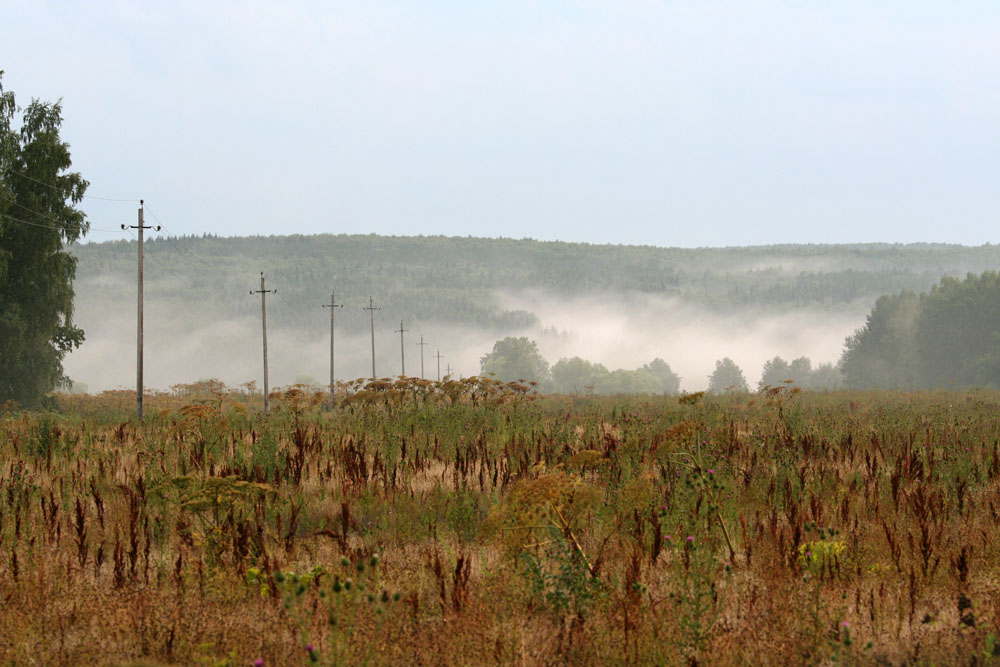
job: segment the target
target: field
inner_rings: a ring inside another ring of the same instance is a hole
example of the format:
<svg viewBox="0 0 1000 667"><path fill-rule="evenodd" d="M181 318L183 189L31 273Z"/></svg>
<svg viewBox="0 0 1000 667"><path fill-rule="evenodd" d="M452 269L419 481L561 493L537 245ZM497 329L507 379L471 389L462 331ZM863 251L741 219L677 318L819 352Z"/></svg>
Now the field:
<svg viewBox="0 0 1000 667"><path fill-rule="evenodd" d="M247 396L219 391L190 396L151 395L142 424L131 418L131 393L63 397L55 414L6 412L0 422L0 664L445 664L1000 664L1000 393L810 393L778 388L754 395L663 397L535 397L530 387L473 379L460 382L387 381L360 388L331 410L320 396L292 390L275 399L266 417Z"/></svg>

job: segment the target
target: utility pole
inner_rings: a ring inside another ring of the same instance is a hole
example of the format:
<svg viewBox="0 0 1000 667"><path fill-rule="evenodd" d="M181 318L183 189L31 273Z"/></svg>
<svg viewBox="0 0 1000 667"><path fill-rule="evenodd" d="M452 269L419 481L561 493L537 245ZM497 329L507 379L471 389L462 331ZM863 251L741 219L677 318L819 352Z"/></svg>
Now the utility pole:
<svg viewBox="0 0 1000 667"><path fill-rule="evenodd" d="M334 317L335 309L339 307L343 307L343 304L336 304L335 299L335 293L331 292L330 304L323 304L323 308L330 308L330 401L331 409L334 405L335 389L335 377L334 372L335 368L334 345Z"/></svg>
<svg viewBox="0 0 1000 667"><path fill-rule="evenodd" d="M400 329L394 332L400 334L401 348L401 377L405 377L405 361L404 338L403 333L410 331L403 328L403 322L401 319L400 325Z"/></svg>
<svg viewBox="0 0 1000 667"><path fill-rule="evenodd" d="M140 206L138 213L137 225L131 226L121 225L121 229L138 229L138 262L137 317L137 348L136 413L139 420L143 419L143 349L144 343L143 339L144 331L143 306L143 260L144 256L143 237L144 229L153 229L160 232L161 226L144 226L144 200L140 200Z"/></svg>
<svg viewBox="0 0 1000 667"><path fill-rule="evenodd" d="M437 350L437 354L434 356L437 360L437 381L440 382L441 380L441 375L440 360L444 356L440 354L440 350Z"/></svg>
<svg viewBox="0 0 1000 667"><path fill-rule="evenodd" d="M452 369L449 362L448 366L447 364L446 373L446 377L450 377L452 373Z"/></svg>
<svg viewBox="0 0 1000 667"><path fill-rule="evenodd" d="M381 309L374 306L372 297L370 295L369 300L369 306L362 309L370 311L371 331L372 366L372 380L376 380L375 359L375 348L374 325L374 312Z"/></svg>
<svg viewBox="0 0 1000 667"><path fill-rule="evenodd" d="M268 365L267 342L266 317L266 293L276 293L276 290L269 290L265 289L265 278L262 271L260 275L261 285L260 290L255 291L251 290L251 294L259 293L261 295L262 315L263 350L264 394L264 410L266 414L269 410L269 396Z"/></svg>
<svg viewBox="0 0 1000 667"><path fill-rule="evenodd" d="M425 343L422 334L419 341L416 345L420 346L421 373L420 377L424 380L424 347L429 345L429 343Z"/></svg>

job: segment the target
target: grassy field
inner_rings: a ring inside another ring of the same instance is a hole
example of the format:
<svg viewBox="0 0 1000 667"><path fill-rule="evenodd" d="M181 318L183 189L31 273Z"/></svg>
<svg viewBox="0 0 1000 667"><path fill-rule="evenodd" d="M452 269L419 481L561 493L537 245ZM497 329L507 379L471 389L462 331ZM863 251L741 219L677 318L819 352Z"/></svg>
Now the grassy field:
<svg viewBox="0 0 1000 667"><path fill-rule="evenodd" d="M0 658L3 664L602 664L1000 664L1000 393L797 393L781 388L760 394L717 397L534 397L528 387L472 379L461 382L388 381L359 390L331 411L318 396L290 390L265 417L236 394L149 397L143 423L131 419L131 393L62 397L58 414L5 412L0 419Z"/></svg>

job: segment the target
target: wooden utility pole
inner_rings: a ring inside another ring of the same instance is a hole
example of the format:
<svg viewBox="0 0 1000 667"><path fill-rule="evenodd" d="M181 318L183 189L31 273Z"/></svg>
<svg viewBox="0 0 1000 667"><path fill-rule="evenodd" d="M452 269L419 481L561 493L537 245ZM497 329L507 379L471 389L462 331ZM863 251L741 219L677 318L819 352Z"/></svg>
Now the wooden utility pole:
<svg viewBox="0 0 1000 667"><path fill-rule="evenodd" d="M251 294L259 293L261 295L262 315L263 352L264 402L264 410L266 414L269 410L269 389L268 366L267 340L266 319L266 293L276 293L276 290L269 290L265 289L265 280L264 273L261 272L260 277L261 283L260 290L255 291L251 290Z"/></svg>
<svg viewBox="0 0 1000 667"><path fill-rule="evenodd" d="M335 309L339 307L343 307L343 304L336 304L335 299L335 293L331 292L330 304L323 304L323 308L330 308L330 399L331 409L334 405L335 389L335 367L334 344L334 317Z"/></svg>
<svg viewBox="0 0 1000 667"><path fill-rule="evenodd" d="M400 325L400 329L394 332L400 334L401 353L401 377L405 377L405 359L404 338L403 334L409 330L403 328L403 322L401 319Z"/></svg>
<svg viewBox="0 0 1000 667"><path fill-rule="evenodd" d="M450 377L452 373L452 369L449 362L448 366L447 364L446 373L446 377Z"/></svg>
<svg viewBox="0 0 1000 667"><path fill-rule="evenodd" d="M425 343L422 334L419 341L416 345L420 346L421 376L420 374L421 379L424 379L424 347L429 345L429 343Z"/></svg>
<svg viewBox="0 0 1000 667"><path fill-rule="evenodd" d="M370 295L369 300L369 306L362 309L370 311L371 333L372 368L372 380L376 380L375 353L374 320L374 312L381 309L374 306L372 297Z"/></svg>
<svg viewBox="0 0 1000 667"><path fill-rule="evenodd" d="M144 212L143 207L144 201L140 199L140 206L138 213L137 225L131 226L121 225L121 229L138 229L138 256L137 323L137 350L136 411L137 417L140 421L143 417L143 355L144 341L143 294L144 290L143 285L143 265L144 251L143 242L144 238L143 231L151 228L158 232L161 226L144 226Z"/></svg>
<svg viewBox="0 0 1000 667"><path fill-rule="evenodd" d="M437 354L435 356L437 360L437 381L440 382L441 380L441 374L440 361L443 357L440 352L440 350L437 350Z"/></svg>

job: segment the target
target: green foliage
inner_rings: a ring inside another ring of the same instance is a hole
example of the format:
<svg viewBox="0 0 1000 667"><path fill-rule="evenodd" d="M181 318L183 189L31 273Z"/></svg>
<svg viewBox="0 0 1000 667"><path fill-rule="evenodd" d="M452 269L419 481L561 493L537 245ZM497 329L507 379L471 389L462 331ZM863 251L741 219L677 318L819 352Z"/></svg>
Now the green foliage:
<svg viewBox="0 0 1000 667"><path fill-rule="evenodd" d="M556 526L549 526L549 538L544 545L544 558L531 552L522 552L519 556L521 571L528 583L533 596L542 601L556 615L574 614L579 618L585 617L596 599L604 592L604 585L600 578L592 576L579 552L569 544Z"/></svg>
<svg viewBox="0 0 1000 667"><path fill-rule="evenodd" d="M525 337L516 338L512 337L507 337L496 342L491 352L481 358L481 371L483 375L493 374L498 379L505 382L520 381L541 382L549 378L549 364L540 354L537 347L537 343Z"/></svg>
<svg viewBox="0 0 1000 667"><path fill-rule="evenodd" d="M65 354L83 343L83 332L73 325L73 284L77 259L63 250L63 245L77 241L89 228L83 213L73 206L82 200L88 184L78 173L65 173L71 166L69 147L58 135L62 120L60 104L34 100L24 109L19 128L14 123L17 108L13 92L4 90L0 70L0 404L10 399L26 406L37 406L47 393L69 381L63 374L62 363Z"/></svg>
<svg viewBox="0 0 1000 667"><path fill-rule="evenodd" d="M1000 387L1000 272L988 271L978 276L970 274L963 280L945 277L922 298L915 338L916 350L920 362L918 378L922 385L952 388L975 386Z"/></svg>
<svg viewBox="0 0 1000 667"><path fill-rule="evenodd" d="M574 393L583 393L589 388L596 390L606 382L609 373L606 367L598 363L592 363L579 357L562 358L551 367L551 383L547 388L550 392L567 394Z"/></svg>
<svg viewBox="0 0 1000 667"><path fill-rule="evenodd" d="M651 372L640 368L634 371L619 369L611 372L602 386L602 393L613 394L654 394L661 393L662 384L659 378Z"/></svg>
<svg viewBox="0 0 1000 667"><path fill-rule="evenodd" d="M662 358L655 358L654 360L643 366L642 370L652 374L659 381L660 385L659 392L664 394L675 395L679 393L680 387L681 377L675 373L667 363Z"/></svg>
<svg viewBox="0 0 1000 667"><path fill-rule="evenodd" d="M831 363L822 364L813 370L809 357L799 357L789 363L777 356L764 363L762 370L762 377L758 384L759 388L783 386L787 384L810 389L832 389L838 387L842 380L840 373Z"/></svg>
<svg viewBox="0 0 1000 667"><path fill-rule="evenodd" d="M746 392L750 389L742 371L731 358L726 357L717 361L714 372L709 376L709 392L714 393Z"/></svg>
<svg viewBox="0 0 1000 667"><path fill-rule="evenodd" d="M61 441L59 432L54 419L50 414L43 414L33 426L32 433L28 443L28 452L33 455L43 458L51 456L59 447Z"/></svg>
<svg viewBox="0 0 1000 667"><path fill-rule="evenodd" d="M765 362L762 371L762 376L759 382L760 386L779 386L787 380L791 378L791 372L789 364L779 356Z"/></svg>
<svg viewBox="0 0 1000 667"><path fill-rule="evenodd" d="M850 388L913 388L917 361L915 334L921 298L912 291L904 291L898 294L880 297L866 321L866 325L845 340L845 349L840 364L846 386Z"/></svg>
<svg viewBox="0 0 1000 667"><path fill-rule="evenodd" d="M840 363L848 388L960 388L974 386L1000 387L1000 272L988 271L978 275L970 274L963 280L946 276L927 293L919 295L906 291L879 299L867 320L866 325L846 341L846 348Z"/></svg>
<svg viewBox="0 0 1000 667"><path fill-rule="evenodd" d="M675 374L666 362L658 358L636 370L619 369L611 371L601 364L590 362L578 357L560 359L551 369L551 382L544 385L547 392L568 394L590 392L600 394L675 394L679 392L680 377Z"/></svg>
<svg viewBox="0 0 1000 667"><path fill-rule="evenodd" d="M716 557L711 542L704 542L691 536L670 546L674 554L673 560L675 577L678 582L678 591L670 594L670 599L675 605L678 625L681 632L681 650L696 665L703 658L704 648L715 630L725 607L725 599L721 589L724 582L728 584L732 576L732 567L728 564L723 566Z"/></svg>

